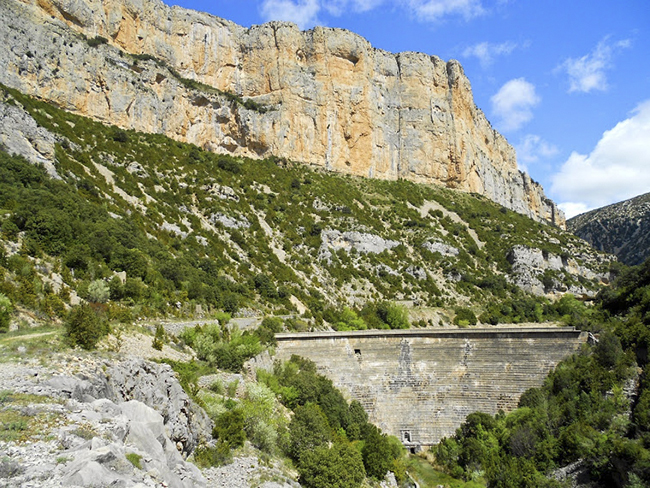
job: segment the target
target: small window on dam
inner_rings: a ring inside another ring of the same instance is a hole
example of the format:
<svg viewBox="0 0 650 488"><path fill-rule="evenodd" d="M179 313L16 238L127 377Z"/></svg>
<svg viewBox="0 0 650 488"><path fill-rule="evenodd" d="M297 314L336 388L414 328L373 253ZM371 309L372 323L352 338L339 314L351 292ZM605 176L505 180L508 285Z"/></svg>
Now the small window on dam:
<svg viewBox="0 0 650 488"><path fill-rule="evenodd" d="M410 443L411 441L411 432L409 431L403 431L403 442Z"/></svg>
<svg viewBox="0 0 650 488"><path fill-rule="evenodd" d="M354 353L356 358L359 360L361 359L361 350L359 349L354 349Z"/></svg>

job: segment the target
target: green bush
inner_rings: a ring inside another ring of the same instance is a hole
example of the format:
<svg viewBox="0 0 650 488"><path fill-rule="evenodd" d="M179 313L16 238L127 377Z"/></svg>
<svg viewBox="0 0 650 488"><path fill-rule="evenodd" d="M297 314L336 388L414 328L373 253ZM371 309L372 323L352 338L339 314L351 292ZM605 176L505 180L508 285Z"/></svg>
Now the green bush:
<svg viewBox="0 0 650 488"><path fill-rule="evenodd" d="M157 350L162 351L163 347L166 337L165 329L161 324L157 324L154 337L152 343L152 347Z"/></svg>
<svg viewBox="0 0 650 488"><path fill-rule="evenodd" d="M243 446L246 436L244 429L244 415L240 410L235 409L224 412L216 421L213 430L213 437L214 437L222 441L231 448L235 448Z"/></svg>
<svg viewBox="0 0 650 488"><path fill-rule="evenodd" d="M5 332L9 330L9 326L11 317L11 313L13 308L10 299L4 294L0 293L0 332Z"/></svg>
<svg viewBox="0 0 650 488"><path fill-rule="evenodd" d="M365 476L364 464L360 453L353 445L346 443L342 444L334 444L331 448L327 446L321 446L304 453L301 457L298 468L300 485L309 488L355 488L361 486Z"/></svg>
<svg viewBox="0 0 650 488"><path fill-rule="evenodd" d="M65 334L67 338L72 345L77 345L88 350L94 349L99 340L109 332L108 324L103 314L94 307L87 304L83 304L74 307L71 309L65 322Z"/></svg>
<svg viewBox="0 0 650 488"><path fill-rule="evenodd" d="M99 35L92 38L87 39L87 44L91 47L96 47L103 44L105 44L109 41L107 39Z"/></svg>
<svg viewBox="0 0 650 488"><path fill-rule="evenodd" d="M453 323L459 326L476 325L477 319L473 311L467 308L459 307L455 310L456 314Z"/></svg>
<svg viewBox="0 0 650 488"><path fill-rule="evenodd" d="M364 442L361 454L367 475L377 480L382 480L386 474L393 466L393 462L401 456L403 448L401 444L396 438L392 438L381 432L377 427L372 424L366 424L362 434Z"/></svg>
<svg viewBox="0 0 650 488"><path fill-rule="evenodd" d="M230 447L227 443L219 439L214 447L200 446L196 448L193 454L194 462L201 468L218 467L232 462L232 455Z"/></svg>
<svg viewBox="0 0 650 488"><path fill-rule="evenodd" d="M289 428L290 441L288 454L295 460L299 460L303 454L327 443L331 438L330 426L326 417L321 408L315 404L309 403L295 409Z"/></svg>
<svg viewBox="0 0 650 488"><path fill-rule="evenodd" d="M87 292L88 300L93 303L106 303L110 296L110 289L109 284L102 280L94 280L89 284Z"/></svg>

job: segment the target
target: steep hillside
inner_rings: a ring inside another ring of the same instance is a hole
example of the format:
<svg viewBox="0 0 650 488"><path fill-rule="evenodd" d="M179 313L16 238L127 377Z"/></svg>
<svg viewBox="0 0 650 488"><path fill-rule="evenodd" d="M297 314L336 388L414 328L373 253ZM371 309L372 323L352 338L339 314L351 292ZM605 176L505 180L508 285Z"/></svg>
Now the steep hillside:
<svg viewBox="0 0 650 488"><path fill-rule="evenodd" d="M650 192L634 198L576 216L567 222L568 229L578 236L584 239L597 249L616 255L621 262L630 265L638 265L650 256Z"/></svg>
<svg viewBox="0 0 650 488"><path fill-rule="evenodd" d="M626 487L633 488L650 486L649 451L648 437L650 432L650 389L648 357L650 335L650 259L642 265L625 269L612 285L598 295L595 308L583 311L588 329L596 334L594 347L586 347L578 354L559 364L539 389L530 389L521 397L518 409L507 415L500 413L493 417L482 413L471 414L453 436L440 443L436 451L437 462L456 476L472 480L475 472L484 472L490 487L529 486L546 487L571 486Z"/></svg>
<svg viewBox="0 0 650 488"><path fill-rule="evenodd" d="M518 171L514 149L492 127L473 101L470 84L458 62L418 53L393 54L373 48L366 40L348 31L318 27L303 33L290 23L272 23L248 29L206 14L165 5L159 1L93 0L8 0L0 3L0 44L7 47L0 52L0 83L102 122L144 132L164 134L180 141L193 143L209 151L251 158L281 157L348 174L392 180L405 179L478 193L504 206L534 218L564 227L564 216L536 182Z"/></svg>
<svg viewBox="0 0 650 488"><path fill-rule="evenodd" d="M453 318L446 310L468 306L486 322L541 320L546 302L542 295L567 292L590 296L608 276L610 258L556 227L541 224L479 196L406 181L386 181L337 175L280 159L255 160L217 155L165 137L109 127L2 88L0 108L3 145L37 162L51 156L54 162L41 169L2 152L2 195L3 293L24 304L54 315L65 304L96 295L102 286L110 287L111 304L136 315L192 313L213 309L231 312L251 308L259 313L296 311L315 321L340 321L326 310L346 306L360 308L387 300L417 307L412 316L445 324Z"/></svg>

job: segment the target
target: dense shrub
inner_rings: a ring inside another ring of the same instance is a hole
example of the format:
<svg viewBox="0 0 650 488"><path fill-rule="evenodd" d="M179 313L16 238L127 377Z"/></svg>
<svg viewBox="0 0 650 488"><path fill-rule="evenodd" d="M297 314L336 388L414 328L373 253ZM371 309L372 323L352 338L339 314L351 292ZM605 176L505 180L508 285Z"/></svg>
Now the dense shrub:
<svg viewBox="0 0 650 488"><path fill-rule="evenodd" d="M237 409L224 412L216 421L213 430L213 436L226 444L231 448L235 448L243 446L246 436L244 429L244 414L238 409Z"/></svg>
<svg viewBox="0 0 650 488"><path fill-rule="evenodd" d="M5 295L0 292L0 332L6 332L9 328L10 321L11 317L12 307L13 309L10 299Z"/></svg>
<svg viewBox="0 0 650 488"><path fill-rule="evenodd" d="M360 486L364 480L366 475L362 458L358 450L350 444L335 444L331 447L321 446L306 452L302 455L298 470L300 476L299 480L301 485L307 488L355 488Z"/></svg>
<svg viewBox="0 0 650 488"><path fill-rule="evenodd" d="M330 441L331 437L331 430L327 418L318 404L309 403L296 408L289 426L290 441L288 453L294 460L299 460L303 454Z"/></svg>
<svg viewBox="0 0 650 488"><path fill-rule="evenodd" d="M450 474L470 480L478 473L484 473L490 487L528 486L555 487L557 483L543 476L560 466L580 460L598 486L641 486L650 483L648 436L650 421L650 383L647 378L650 310L650 260L641 266L622 273L611 288L600 294L597 306L591 308L568 295L547 308L568 323L581 323L600 332L597 345L590 347L586 346L577 354L560 363L549 375L541 388L529 390L522 395L518 409L508 415L498 414L494 417L483 413L470 414L452 438L442 440L436 450L436 459ZM626 384L634 379L639 365L644 368L636 402L632 402L624 393Z"/></svg>
<svg viewBox="0 0 650 488"><path fill-rule="evenodd" d="M198 446L193 453L194 462L201 468L207 468L224 465L232 462L232 455L230 447L227 443L221 440L218 440L215 446L211 447L207 446Z"/></svg>
<svg viewBox="0 0 650 488"><path fill-rule="evenodd" d="M89 284L87 293L89 301L93 303L106 303L110 296L110 289L109 284L102 280L94 280Z"/></svg>
<svg viewBox="0 0 650 488"><path fill-rule="evenodd" d="M453 323L456 325L461 326L476 325L477 319L473 311L467 308L457 307L455 312L456 312Z"/></svg>
<svg viewBox="0 0 650 488"><path fill-rule="evenodd" d="M109 332L109 329L107 321L103 314L96 308L87 304L83 304L74 307L71 309L65 322L65 326L66 336L72 345L77 345L89 350L94 349L99 340Z"/></svg>
<svg viewBox="0 0 650 488"><path fill-rule="evenodd" d="M91 47L96 47L102 44L106 44L108 41L107 39L101 36L96 36L92 38L88 38L86 42Z"/></svg>

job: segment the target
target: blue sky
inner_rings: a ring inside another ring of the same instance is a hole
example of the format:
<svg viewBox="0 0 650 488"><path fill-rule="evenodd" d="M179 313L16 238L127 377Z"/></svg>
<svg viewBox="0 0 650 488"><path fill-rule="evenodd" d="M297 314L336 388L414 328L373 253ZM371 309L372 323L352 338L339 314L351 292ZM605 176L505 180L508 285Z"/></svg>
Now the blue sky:
<svg viewBox="0 0 650 488"><path fill-rule="evenodd" d="M168 3L207 12L247 26L273 20L291 20L304 30L319 25L349 29L368 39L373 46L393 52L418 51L461 62L472 85L475 101L491 122L517 150L519 166L544 186L547 194L565 210L568 216L650 191L650 3L646 0L494 0L164 0Z"/></svg>

